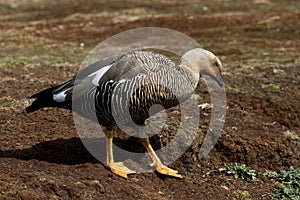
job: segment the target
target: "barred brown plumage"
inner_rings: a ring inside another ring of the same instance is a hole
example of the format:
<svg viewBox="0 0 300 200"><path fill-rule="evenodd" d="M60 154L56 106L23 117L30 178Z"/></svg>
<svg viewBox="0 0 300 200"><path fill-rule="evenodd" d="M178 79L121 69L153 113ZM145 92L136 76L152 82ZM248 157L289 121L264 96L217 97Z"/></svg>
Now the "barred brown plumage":
<svg viewBox="0 0 300 200"><path fill-rule="evenodd" d="M91 120L96 120L102 125L107 136L107 156L106 165L115 173L126 178L128 174L135 172L127 168L120 163L114 163L111 145L114 134L120 124L130 126L134 124L143 127L146 120L149 116L149 110L153 105L160 104L163 108L167 109L177 105L191 96L197 85L201 74L207 75L214 79L222 88L223 84L221 74L221 70L222 66L220 60L212 53L206 50L198 48L186 52L182 57L178 65L162 54L145 51L131 51L109 57L96 62L81 70L70 80L62 85L47 89L32 96L36 100L25 110L29 113L37 110L43 107L58 107L71 110ZM178 172L163 165L153 150L150 144L144 129L142 127L142 133L137 133L143 136L140 140L147 150L153 160L158 172L177 177L182 177Z"/></svg>

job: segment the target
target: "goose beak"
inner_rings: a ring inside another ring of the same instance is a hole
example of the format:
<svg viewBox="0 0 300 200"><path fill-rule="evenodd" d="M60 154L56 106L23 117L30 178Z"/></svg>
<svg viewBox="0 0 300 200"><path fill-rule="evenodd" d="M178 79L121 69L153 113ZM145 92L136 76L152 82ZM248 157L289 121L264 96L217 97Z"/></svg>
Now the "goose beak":
<svg viewBox="0 0 300 200"><path fill-rule="evenodd" d="M224 88L222 87L224 86L221 74L219 76L214 78L215 82L216 81L220 88Z"/></svg>

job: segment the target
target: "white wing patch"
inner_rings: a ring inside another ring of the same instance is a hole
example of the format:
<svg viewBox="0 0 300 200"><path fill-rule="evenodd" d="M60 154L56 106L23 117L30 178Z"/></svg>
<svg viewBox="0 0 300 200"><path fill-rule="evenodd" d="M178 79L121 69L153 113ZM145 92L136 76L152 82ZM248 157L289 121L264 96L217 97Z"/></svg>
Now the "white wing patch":
<svg viewBox="0 0 300 200"><path fill-rule="evenodd" d="M102 77L113 65L112 63L111 65L110 65L103 67L95 72L92 73L87 76L89 77L94 76L95 74L95 76L92 81L92 84L96 86L99 86L99 81Z"/></svg>
<svg viewBox="0 0 300 200"><path fill-rule="evenodd" d="M65 90L57 94L54 94L53 96L53 100L57 102L61 102L65 101L65 99L67 92L69 89Z"/></svg>

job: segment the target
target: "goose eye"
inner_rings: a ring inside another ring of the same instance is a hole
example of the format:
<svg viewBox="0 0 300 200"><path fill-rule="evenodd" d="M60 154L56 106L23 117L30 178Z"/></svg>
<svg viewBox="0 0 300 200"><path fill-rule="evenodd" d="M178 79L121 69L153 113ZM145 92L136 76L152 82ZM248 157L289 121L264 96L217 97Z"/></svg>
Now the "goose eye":
<svg viewBox="0 0 300 200"><path fill-rule="evenodd" d="M214 67L219 68L217 69L221 70L222 66L219 60L215 57L212 61Z"/></svg>
<svg viewBox="0 0 300 200"><path fill-rule="evenodd" d="M212 62L214 67L218 67L218 64L216 60L212 60L214 61Z"/></svg>

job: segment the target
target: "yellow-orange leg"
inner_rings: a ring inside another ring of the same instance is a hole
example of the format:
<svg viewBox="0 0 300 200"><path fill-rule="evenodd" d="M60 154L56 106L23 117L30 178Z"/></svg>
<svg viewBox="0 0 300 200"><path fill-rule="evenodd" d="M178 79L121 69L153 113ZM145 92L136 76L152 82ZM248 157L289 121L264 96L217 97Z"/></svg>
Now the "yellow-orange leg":
<svg viewBox="0 0 300 200"><path fill-rule="evenodd" d="M167 167L168 166L163 165L161 161L154 151L149 141L149 138L141 138L140 140L142 144L143 144L153 161L153 164L150 165L157 167L156 168L159 173L175 177L179 178L183 178L183 176L178 173L178 171L172 169Z"/></svg>
<svg viewBox="0 0 300 200"><path fill-rule="evenodd" d="M136 173L135 171L131 170L125 166L124 166L122 162L114 162L113 153L113 147L112 149L113 143L114 131L112 130L106 130L104 131L107 137L106 140L106 166L110 168L112 172L118 175L119 176L126 178L128 174L132 174Z"/></svg>

